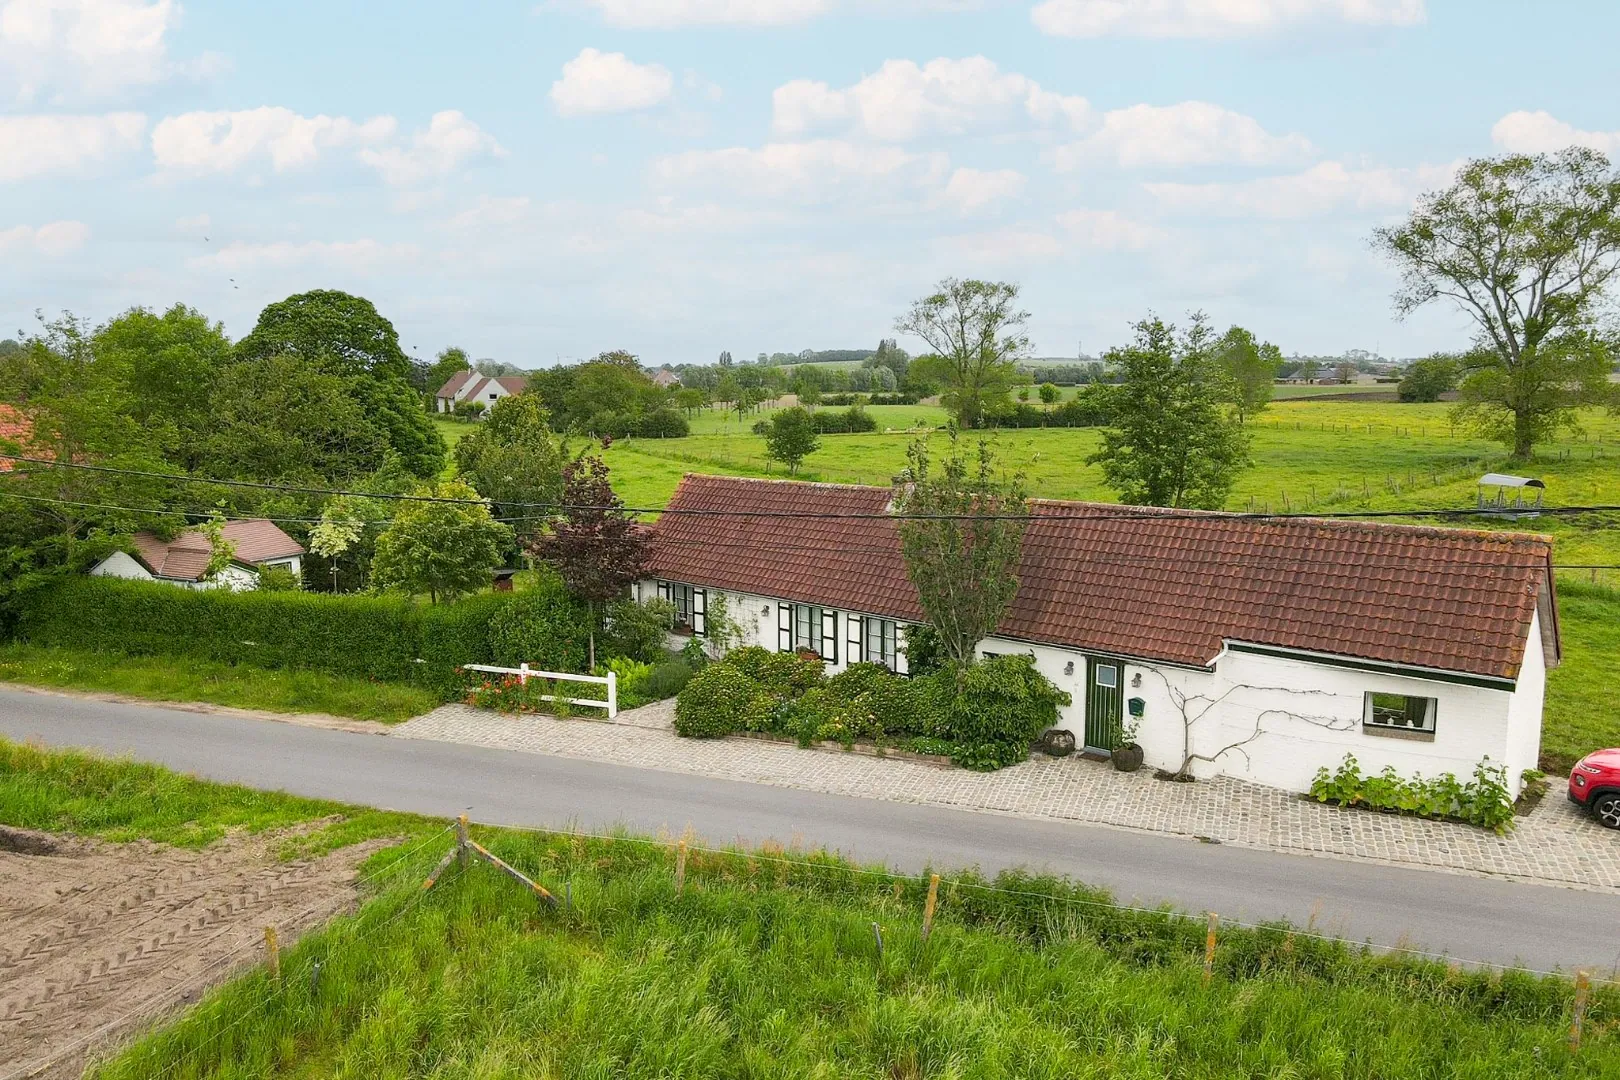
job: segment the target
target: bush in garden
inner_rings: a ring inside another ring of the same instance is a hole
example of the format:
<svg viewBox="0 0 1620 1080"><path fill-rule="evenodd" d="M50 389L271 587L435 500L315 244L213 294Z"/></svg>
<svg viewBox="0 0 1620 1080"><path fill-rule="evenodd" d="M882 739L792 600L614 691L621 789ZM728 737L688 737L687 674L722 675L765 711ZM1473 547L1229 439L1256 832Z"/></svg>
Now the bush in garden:
<svg viewBox="0 0 1620 1080"><path fill-rule="evenodd" d="M586 668L590 625L590 616L585 604L570 595L557 581L544 581L540 586L518 593L492 615L488 629L495 664L514 667L525 662L540 669L564 672L582 672Z"/></svg>
<svg viewBox="0 0 1620 1080"><path fill-rule="evenodd" d="M824 666L820 660L800 657L793 653L776 653L759 646L747 646L730 651L724 661L764 688L800 694L822 683L825 679Z"/></svg>
<svg viewBox="0 0 1620 1080"><path fill-rule="evenodd" d="M759 692L758 684L730 663L714 663L695 674L678 695L674 724L677 734L688 737L713 738L728 735L740 728L750 704Z"/></svg>
<svg viewBox="0 0 1620 1080"><path fill-rule="evenodd" d="M285 592L299 590L302 586L301 579L290 568L279 566L263 567L259 572L258 589L267 592Z"/></svg>
<svg viewBox="0 0 1620 1080"><path fill-rule="evenodd" d="M1071 704L1071 696L1058 688L1037 671L1033 657L1010 655L987 659L955 674L955 692L945 713L944 723L937 735L958 745L952 760L968 768L991 770L1027 759L1030 744L1047 728L1057 723L1060 707ZM949 677L944 671L933 678Z"/></svg>
<svg viewBox="0 0 1620 1080"><path fill-rule="evenodd" d="M621 709L634 708L654 700L646 695L646 681L654 669L652 665L627 657L611 657L592 674L602 676L610 672L616 676L618 704Z"/></svg>
<svg viewBox="0 0 1620 1080"><path fill-rule="evenodd" d="M1430 818L1458 820L1503 833L1512 827L1515 809L1508 793L1505 768L1489 764L1489 757L1477 764L1470 782L1462 783L1450 772L1426 780L1419 776L1402 779L1390 765L1377 775L1364 776L1356 758L1348 753L1337 770L1319 769L1309 791L1319 802L1394 811Z"/></svg>
<svg viewBox="0 0 1620 1080"><path fill-rule="evenodd" d="M668 632L673 622L674 608L667 600L653 600L642 604L625 598L607 606L603 631L599 637L599 650L609 655L626 657L650 664L658 664L667 658L668 652L666 645Z"/></svg>
<svg viewBox="0 0 1620 1080"><path fill-rule="evenodd" d="M919 692L913 680L893 673L881 665L869 663L856 663L828 680L827 689L836 699L858 706L871 721L859 726L871 729L871 737L921 733L924 715L919 706Z"/></svg>
<svg viewBox="0 0 1620 1080"><path fill-rule="evenodd" d="M693 668L683 660L672 659L656 665L643 682L642 692L648 701L661 701L678 695L694 675Z"/></svg>

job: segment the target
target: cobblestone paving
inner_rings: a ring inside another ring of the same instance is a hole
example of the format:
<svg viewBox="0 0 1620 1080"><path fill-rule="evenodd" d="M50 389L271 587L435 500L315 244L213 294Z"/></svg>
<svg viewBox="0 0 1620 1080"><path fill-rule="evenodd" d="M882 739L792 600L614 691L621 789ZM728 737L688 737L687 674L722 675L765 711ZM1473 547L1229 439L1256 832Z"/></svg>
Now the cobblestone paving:
<svg viewBox="0 0 1620 1080"><path fill-rule="evenodd" d="M817 750L749 740L686 740L669 731L667 703L621 714L617 723L503 715L451 704L389 730L392 736L482 745L858 797L1101 824L1197 837L1276 851L1369 859L1607 889L1620 889L1620 835L1604 829L1569 805L1557 782L1539 807L1503 838L1470 826L1322 806L1279 790L1228 778L1183 785L1154 780L1149 770L1123 775L1106 763L1042 757L990 774L913 762Z"/></svg>

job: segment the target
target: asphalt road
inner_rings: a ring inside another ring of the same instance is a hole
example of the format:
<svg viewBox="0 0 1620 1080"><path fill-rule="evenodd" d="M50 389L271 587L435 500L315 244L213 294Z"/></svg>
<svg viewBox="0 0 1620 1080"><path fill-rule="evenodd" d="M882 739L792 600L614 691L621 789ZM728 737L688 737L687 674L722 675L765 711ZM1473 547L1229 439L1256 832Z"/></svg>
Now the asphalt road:
<svg viewBox="0 0 1620 1080"><path fill-rule="evenodd" d="M710 842L774 840L835 849L852 857L915 871L923 866L1049 869L1110 889L1120 898L1219 913L1227 920L1287 919L1376 944L1421 947L1462 959L1543 969L1620 965L1620 895L1521 883L1346 860L1286 855L1132 831L845 797L527 753L351 733L256 720L0 689L0 736L126 754L215 780L438 816L468 812L475 821L513 825L693 829Z"/></svg>

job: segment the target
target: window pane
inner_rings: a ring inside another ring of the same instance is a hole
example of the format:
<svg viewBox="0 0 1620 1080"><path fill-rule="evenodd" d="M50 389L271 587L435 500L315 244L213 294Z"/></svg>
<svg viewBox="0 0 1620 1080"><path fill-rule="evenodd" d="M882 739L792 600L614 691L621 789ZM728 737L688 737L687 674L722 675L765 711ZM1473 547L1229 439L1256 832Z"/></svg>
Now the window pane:
<svg viewBox="0 0 1620 1080"><path fill-rule="evenodd" d="M1119 674L1118 668L1112 665L1099 665L1095 670L1095 682L1098 687L1111 688L1117 687Z"/></svg>
<svg viewBox="0 0 1620 1080"><path fill-rule="evenodd" d="M1430 732L1434 730L1435 699L1423 697L1373 692L1368 694L1367 720L1368 725Z"/></svg>

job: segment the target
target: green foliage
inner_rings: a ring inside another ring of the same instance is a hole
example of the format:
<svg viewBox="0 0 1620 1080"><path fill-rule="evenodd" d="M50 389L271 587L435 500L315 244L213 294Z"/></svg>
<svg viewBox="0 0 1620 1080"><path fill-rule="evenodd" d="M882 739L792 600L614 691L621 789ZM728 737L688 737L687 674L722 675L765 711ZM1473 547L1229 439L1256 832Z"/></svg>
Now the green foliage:
<svg viewBox="0 0 1620 1080"><path fill-rule="evenodd" d="M796 695L801 694L821 684L825 678L824 665L819 659L802 657L795 653L777 653L758 646L748 646L731 651L724 661L762 687L780 688L782 692Z"/></svg>
<svg viewBox="0 0 1620 1080"><path fill-rule="evenodd" d="M1262 411L1271 398L1275 381L1283 363L1282 351L1272 343L1258 341L1253 333L1241 327L1232 326L1215 345L1215 361L1226 383L1227 400L1234 408L1240 423Z"/></svg>
<svg viewBox="0 0 1620 1080"><path fill-rule="evenodd" d="M585 604L570 594L558 579L548 576L536 587L518 592L492 615L488 626L494 664L513 667L525 662L543 670L575 673L587 671L587 652L591 628L591 618Z"/></svg>
<svg viewBox="0 0 1620 1080"><path fill-rule="evenodd" d="M201 455L211 474L227 478L278 481L302 477L330 483L348 483L381 467L389 447L388 433L375 423L353 384L354 379L322 370L316 362L298 355L278 353L239 361L222 373L213 392L211 428Z"/></svg>
<svg viewBox="0 0 1620 1080"><path fill-rule="evenodd" d="M765 435L767 458L784 464L790 476L795 474L804 458L819 449L820 444L812 418L804 408L798 406L778 411L767 423Z"/></svg>
<svg viewBox="0 0 1620 1080"><path fill-rule="evenodd" d="M537 536L549 512L543 505L561 502L563 479L563 454L552 432L544 406L535 395L519 394L500 399L483 422L456 443L454 454L457 475L491 503L496 517L513 520L514 531L521 540Z"/></svg>
<svg viewBox="0 0 1620 1080"><path fill-rule="evenodd" d="M1032 656L1006 655L992 658L955 672L943 671L930 677L937 680L954 679L955 691L936 734L956 744L953 760L965 767L988 770L1026 760L1030 746L1040 733L1058 722L1060 708L1071 704L1071 697L1039 673Z"/></svg>
<svg viewBox="0 0 1620 1080"><path fill-rule="evenodd" d="M1138 322L1134 344L1110 350L1107 358L1119 370L1123 381L1113 394L1113 415L1099 449L1086 459L1089 464L1101 464L1106 481L1127 504L1220 509L1239 471L1250 463L1247 436L1239 412L1228 413L1229 384L1216 362L1217 344L1204 316L1195 313L1189 329L1178 337L1174 327L1155 317Z"/></svg>
<svg viewBox="0 0 1620 1080"><path fill-rule="evenodd" d="M487 403L483 401L464 399L455 402L451 409L452 414L456 419L464 421L472 421L481 417L486 410Z"/></svg>
<svg viewBox="0 0 1620 1080"><path fill-rule="evenodd" d="M670 602L654 599L643 604L627 598L608 604L600 643L603 651L612 656L621 656L652 665L667 658L666 642L668 632L673 623L674 609Z"/></svg>
<svg viewBox="0 0 1620 1080"><path fill-rule="evenodd" d="M1448 188L1423 195L1404 223L1374 230L1373 241L1402 271L1402 285L1394 300L1402 316L1437 300L1452 303L1476 323L1478 348L1466 358L1456 417L1488 437L1500 439L1519 460L1574 421L1576 406L1612 401L1612 340L1601 324L1620 263L1620 175L1600 151L1574 146L1554 154L1513 154L1467 161Z"/></svg>
<svg viewBox="0 0 1620 1080"><path fill-rule="evenodd" d="M488 507L471 487L457 480L423 485L414 494L442 501L415 501L402 503L389 527L378 537L372 569L373 581L378 588L428 595L435 603L441 596L449 600L489 586L491 571L500 564L502 553L512 541L512 529L492 518Z"/></svg>
<svg viewBox="0 0 1620 1080"><path fill-rule="evenodd" d="M301 579L290 568L279 566L268 566L260 569L257 586L260 591L277 592L293 591L301 588Z"/></svg>
<svg viewBox="0 0 1620 1080"><path fill-rule="evenodd" d="M949 660L937 631L928 623L908 626L903 650L907 658L908 671L914 676L926 675L940 669Z"/></svg>
<svg viewBox="0 0 1620 1080"><path fill-rule="evenodd" d="M1000 476L988 443L980 439L975 460L970 464L953 429L948 453L936 471L925 439L914 442L908 451L910 466L897 482L894 500L896 514L904 516L898 527L908 576L918 591L919 603L945 654L964 666L973 663L978 642L993 632L1016 594L1018 567L1028 505L1023 475Z"/></svg>
<svg viewBox="0 0 1620 1080"><path fill-rule="evenodd" d="M179 589L171 585L104 578L69 577L28 593L19 606L18 634L25 642L116 655L187 658L273 669L307 669L360 679L420 685L449 701L463 684L455 669L462 664L491 662L490 617L523 594L484 596L427 608L398 597L332 595L315 593Z"/></svg>
<svg viewBox="0 0 1620 1080"><path fill-rule="evenodd" d="M674 725L678 735L700 738L722 737L737 730L744 714L758 691L757 684L735 666L722 662L709 665L694 675L678 696Z"/></svg>
<svg viewBox="0 0 1620 1080"><path fill-rule="evenodd" d="M965 429L979 427L983 416L1005 401L1016 378L1016 362L1029 353L1030 341L1023 329L1029 314L1017 308L1019 287L1008 283L945 278L933 294L915 301L908 313L897 320L896 329L923 339L932 352L911 362L907 378L941 386L941 401L958 425Z"/></svg>
<svg viewBox="0 0 1620 1080"><path fill-rule="evenodd" d="M1417 816L1461 821L1500 833L1508 832L1514 824L1514 806L1508 794L1505 768L1490 765L1488 757L1476 765L1472 779L1464 784L1449 772L1427 780L1421 777L1401 778L1391 765L1372 777L1363 775L1355 756L1348 754L1337 770L1319 769L1309 791L1319 802L1381 810L1392 810Z"/></svg>
<svg viewBox="0 0 1620 1080"><path fill-rule="evenodd" d="M643 682L642 692L648 701L660 701L677 696L695 674L693 668L681 659L668 659L654 667Z"/></svg>
<svg viewBox="0 0 1620 1080"><path fill-rule="evenodd" d="M1415 361L1408 367L1396 389L1401 402L1437 402L1442 394L1456 389L1459 378L1460 365L1457 357L1446 354L1438 353L1426 358Z"/></svg>

